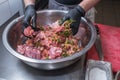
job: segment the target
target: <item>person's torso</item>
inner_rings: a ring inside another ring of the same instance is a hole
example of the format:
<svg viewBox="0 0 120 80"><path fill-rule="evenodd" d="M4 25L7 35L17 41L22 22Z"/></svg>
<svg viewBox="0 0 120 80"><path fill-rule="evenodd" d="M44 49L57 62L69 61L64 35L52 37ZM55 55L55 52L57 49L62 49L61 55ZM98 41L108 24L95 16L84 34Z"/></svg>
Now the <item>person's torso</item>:
<svg viewBox="0 0 120 80"><path fill-rule="evenodd" d="M79 4L82 0L54 0L62 4L71 5Z"/></svg>
<svg viewBox="0 0 120 80"><path fill-rule="evenodd" d="M35 6L36 10L40 10L46 8L46 7L50 1L48 0L36 0ZM75 5L76 5L80 3L82 0L52 0L55 1L58 3L66 5L72 5L70 6ZM52 1L51 0L51 2L52 2Z"/></svg>

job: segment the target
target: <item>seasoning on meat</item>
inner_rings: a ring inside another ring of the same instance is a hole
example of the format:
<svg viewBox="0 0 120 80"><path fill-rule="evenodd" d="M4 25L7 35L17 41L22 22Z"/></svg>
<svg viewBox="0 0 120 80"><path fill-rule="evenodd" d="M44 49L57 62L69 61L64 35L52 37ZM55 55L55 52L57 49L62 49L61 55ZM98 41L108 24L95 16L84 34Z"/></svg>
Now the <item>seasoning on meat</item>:
<svg viewBox="0 0 120 80"><path fill-rule="evenodd" d="M63 24L60 26L58 22L57 20L56 22L49 25L41 26L37 27L41 30L37 31L35 31L29 26L24 30L24 34L27 36L33 37L32 38L25 40L27 41L23 44L18 44L17 49L18 52L23 55L31 58L38 59L56 59L65 57L73 55L74 53L81 50L82 48L83 47L78 47L78 39L74 38L72 35L71 29L70 27L71 21L67 21Z"/></svg>

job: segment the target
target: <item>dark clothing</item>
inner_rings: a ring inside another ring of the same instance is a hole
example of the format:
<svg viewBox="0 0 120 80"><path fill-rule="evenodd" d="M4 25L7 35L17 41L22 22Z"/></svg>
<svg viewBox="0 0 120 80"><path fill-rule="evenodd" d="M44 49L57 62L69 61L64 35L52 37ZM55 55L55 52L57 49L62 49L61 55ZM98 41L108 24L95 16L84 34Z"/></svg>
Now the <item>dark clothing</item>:
<svg viewBox="0 0 120 80"><path fill-rule="evenodd" d="M83 0L54 0L62 4L69 5L73 5L78 4Z"/></svg>
<svg viewBox="0 0 120 80"><path fill-rule="evenodd" d="M51 2L48 0L36 0L35 7L36 10L40 9L39 10L47 8L48 4L48 2ZM61 4L68 5L73 5L71 6L79 4L82 0L55 0L56 2Z"/></svg>
<svg viewBox="0 0 120 80"><path fill-rule="evenodd" d="M38 10L45 9L48 5L49 0L36 0L35 3L35 9Z"/></svg>

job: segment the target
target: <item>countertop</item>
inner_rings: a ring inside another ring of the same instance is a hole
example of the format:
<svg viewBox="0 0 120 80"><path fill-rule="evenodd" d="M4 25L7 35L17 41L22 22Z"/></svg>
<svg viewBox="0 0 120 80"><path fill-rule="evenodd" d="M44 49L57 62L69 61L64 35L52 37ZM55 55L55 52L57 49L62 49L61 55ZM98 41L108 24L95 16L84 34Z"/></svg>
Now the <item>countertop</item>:
<svg viewBox="0 0 120 80"><path fill-rule="evenodd" d="M29 66L9 53L5 47L4 46L2 42L2 33L4 29L5 25L4 27L0 27L0 80L84 80L84 66L83 68L84 59L85 59L83 55L80 59L81 60L79 60L75 63L67 67L61 69L55 70L42 70L33 68Z"/></svg>

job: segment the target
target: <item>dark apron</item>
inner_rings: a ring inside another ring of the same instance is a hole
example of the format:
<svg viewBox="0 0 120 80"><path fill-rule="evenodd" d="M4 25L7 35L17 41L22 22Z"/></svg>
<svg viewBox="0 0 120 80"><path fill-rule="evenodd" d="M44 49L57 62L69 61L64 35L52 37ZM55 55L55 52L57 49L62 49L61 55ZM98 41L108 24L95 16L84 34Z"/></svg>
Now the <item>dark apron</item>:
<svg viewBox="0 0 120 80"><path fill-rule="evenodd" d="M72 9L77 6L80 2L82 0L49 0L48 9L52 9L63 10L68 10Z"/></svg>
<svg viewBox="0 0 120 80"><path fill-rule="evenodd" d="M55 0L56 2L67 5L73 5L78 4L83 0Z"/></svg>
<svg viewBox="0 0 120 80"><path fill-rule="evenodd" d="M46 8L51 9L55 9L64 10L68 10L73 8L81 2L81 0L36 0L35 6L36 10L48 9Z"/></svg>

